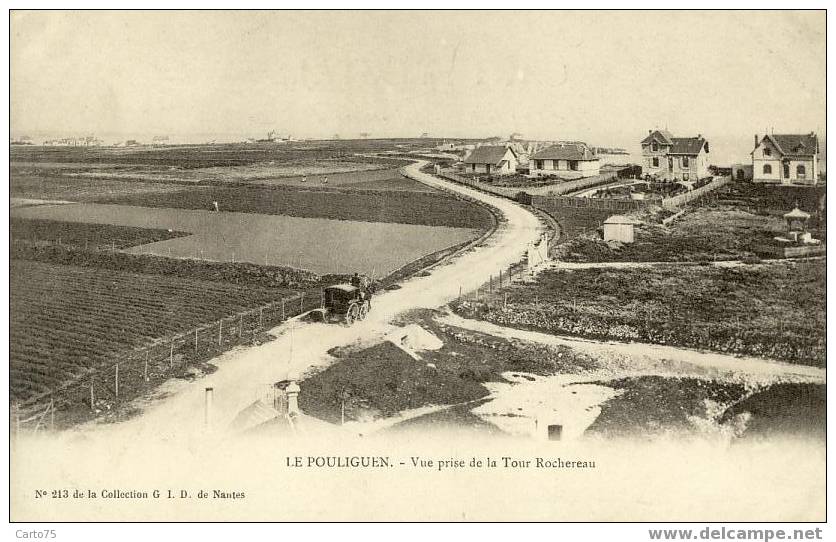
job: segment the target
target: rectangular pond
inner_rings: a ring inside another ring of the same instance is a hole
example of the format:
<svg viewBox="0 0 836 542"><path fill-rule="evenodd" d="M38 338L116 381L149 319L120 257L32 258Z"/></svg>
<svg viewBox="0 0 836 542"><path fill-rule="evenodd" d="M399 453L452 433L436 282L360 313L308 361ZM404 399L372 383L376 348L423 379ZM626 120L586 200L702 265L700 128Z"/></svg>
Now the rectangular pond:
<svg viewBox="0 0 836 542"><path fill-rule="evenodd" d="M421 257L477 237L481 233L474 229L389 223L366 222L241 213L142 207L119 205L78 203L74 204L45 205L11 209L10 214L15 217L165 229L193 233L191 235L130 248L125 252L224 261L243 261L260 264L300 267L319 274L358 272L381 277Z"/></svg>

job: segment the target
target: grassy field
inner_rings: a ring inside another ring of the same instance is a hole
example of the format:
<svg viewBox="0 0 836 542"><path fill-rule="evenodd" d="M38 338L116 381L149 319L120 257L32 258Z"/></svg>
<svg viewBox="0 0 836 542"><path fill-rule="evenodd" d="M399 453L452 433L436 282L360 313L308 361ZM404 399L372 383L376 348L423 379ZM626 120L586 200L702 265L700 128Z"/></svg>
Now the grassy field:
<svg viewBox="0 0 836 542"><path fill-rule="evenodd" d="M753 214L741 210L706 208L698 208L687 212L668 227L655 223L649 218L636 227L634 244L608 244L603 241L600 233L588 230L566 240L555 249L554 256L563 261L589 262L624 261L700 261L731 260L756 257L763 245L772 243L773 237L786 233L786 226L783 220L773 216Z"/></svg>
<svg viewBox="0 0 836 542"><path fill-rule="evenodd" d="M12 259L10 269L10 385L12 399L19 400L55 387L88 370L117 361L120 352L144 345L156 338L189 329L201 323L213 321L234 312L257 306L291 294L290 290L184 278L171 275L153 275L85 267L78 267Z"/></svg>
<svg viewBox="0 0 836 542"><path fill-rule="evenodd" d="M17 174L13 172L10 176L10 197L15 198L75 201L94 201L103 197L115 197L133 194L156 193L172 193L189 188L182 185L109 179L101 179L74 177L69 177L57 175Z"/></svg>
<svg viewBox="0 0 836 542"><path fill-rule="evenodd" d="M826 266L821 260L726 267L691 265L665 265L648 268L597 268L567 271L543 271L534 283L516 284L508 291L508 307L503 308L504 293L489 297L487 303L458 303L455 308L466 315L514 327L531 328L553 333L608 339L678 345L738 354L746 354L817 366L825 366Z"/></svg>
<svg viewBox="0 0 836 542"><path fill-rule="evenodd" d="M50 244L56 244L79 248L97 249L102 248L121 249L188 235L188 233L162 230L109 225L34 219L27 219L10 217L10 236L13 241L24 241L36 244L43 242Z"/></svg>
<svg viewBox="0 0 836 542"><path fill-rule="evenodd" d="M212 187L165 194L141 194L101 199L97 202L136 206L210 210L216 200L223 212L241 212L302 217L373 222L392 222L396 223L486 229L492 225L491 213L483 207L438 193L395 191L331 191L294 188Z"/></svg>

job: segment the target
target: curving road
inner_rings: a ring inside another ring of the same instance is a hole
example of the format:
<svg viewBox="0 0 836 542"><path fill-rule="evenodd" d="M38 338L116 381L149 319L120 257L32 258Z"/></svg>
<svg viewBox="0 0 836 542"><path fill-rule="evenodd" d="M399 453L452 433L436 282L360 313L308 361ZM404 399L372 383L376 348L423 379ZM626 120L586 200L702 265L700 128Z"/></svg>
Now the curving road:
<svg viewBox="0 0 836 542"><path fill-rule="evenodd" d="M405 175L430 186L464 195L493 207L502 218L498 227L483 243L432 268L429 275L408 279L400 288L374 296L372 311L367 319L350 327L292 320L270 331L279 338L261 346L235 348L216 359L218 370L211 375L192 382L170 381L161 387L159 395L166 398L136 403L143 412L134 418L117 424L90 423L75 430L95 439L103 438L114 446L123 447L136 438L172 440L205 434L204 417L204 387L214 387L213 427L224 428L244 408L253 402L271 383L291 377L295 379L311 368L330 364L329 350L335 347L372 340L391 330L391 319L409 309L441 307L457 297L460 291L472 291L522 258L528 243L538 240L544 228L535 215L514 202L446 181L419 171L428 162L420 161L404 168Z"/></svg>

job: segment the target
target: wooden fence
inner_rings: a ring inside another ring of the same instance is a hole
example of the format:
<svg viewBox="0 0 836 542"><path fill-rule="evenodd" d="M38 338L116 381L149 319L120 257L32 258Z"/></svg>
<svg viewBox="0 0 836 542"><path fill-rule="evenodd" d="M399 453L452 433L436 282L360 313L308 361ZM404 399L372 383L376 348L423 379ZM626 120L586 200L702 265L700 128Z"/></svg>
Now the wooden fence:
<svg viewBox="0 0 836 542"><path fill-rule="evenodd" d="M673 209L687 203L695 200L712 191L724 186L730 182L730 177L718 177L709 183L701 187L679 195L662 199L661 203L664 208L669 209Z"/></svg>
<svg viewBox="0 0 836 542"><path fill-rule="evenodd" d="M120 403L133 399L174 375L185 372L187 368L202 360L209 359L235 346L255 342L259 333L288 319L322 306L322 292L317 295L303 292L288 298L284 298L250 310L236 313L186 331L155 340L146 346L119 354L112 363L101 366L75 378L58 388L12 405L11 412L11 426L17 431L35 432L59 426L71 425L72 421L94 417L112 410Z"/></svg>
<svg viewBox="0 0 836 542"><path fill-rule="evenodd" d="M643 200L622 200L598 198L583 198L567 196L529 196L529 204L548 212L561 208L566 208L606 210L617 212L630 212L646 208L654 202Z"/></svg>

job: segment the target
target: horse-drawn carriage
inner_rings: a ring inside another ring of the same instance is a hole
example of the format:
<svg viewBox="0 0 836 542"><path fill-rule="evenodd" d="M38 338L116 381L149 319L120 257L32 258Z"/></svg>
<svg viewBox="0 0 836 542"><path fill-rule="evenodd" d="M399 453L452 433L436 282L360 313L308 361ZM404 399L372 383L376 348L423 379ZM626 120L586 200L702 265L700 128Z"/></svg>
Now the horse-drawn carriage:
<svg viewBox="0 0 836 542"><path fill-rule="evenodd" d="M362 286L358 286L351 284L337 284L325 288L322 313L322 321L343 321L349 326L356 321L365 319L371 307L370 297L367 289Z"/></svg>

